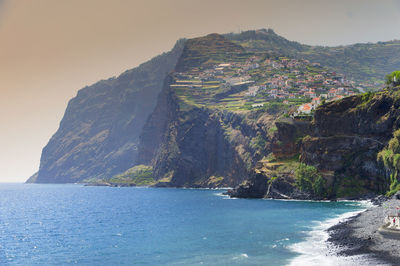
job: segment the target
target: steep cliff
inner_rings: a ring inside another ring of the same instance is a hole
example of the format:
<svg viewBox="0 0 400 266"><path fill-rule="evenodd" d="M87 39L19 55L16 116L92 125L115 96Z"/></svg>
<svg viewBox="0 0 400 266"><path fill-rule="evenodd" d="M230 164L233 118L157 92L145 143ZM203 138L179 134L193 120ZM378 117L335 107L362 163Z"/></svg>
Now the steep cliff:
<svg viewBox="0 0 400 266"><path fill-rule="evenodd" d="M273 115L259 113L237 114L226 111L213 110L205 108L194 108L188 111L180 111L178 105L172 103L167 106L177 108L163 113L154 113L149 120L141 137L142 141L139 156L144 164L152 164L154 169L154 176L161 181L163 186L207 187L234 186L246 179L251 169L259 159L269 153L270 149L268 144L270 140L267 134L268 128L272 127ZM155 125L165 125L162 127L155 127ZM155 148L149 152L149 147ZM168 117L171 112L175 115Z"/></svg>
<svg viewBox="0 0 400 266"><path fill-rule="evenodd" d="M399 88L389 88L374 94L367 93L324 104L317 109L312 122L288 121L276 122L278 128L275 141L272 145L276 157L284 157L275 163L287 166L272 174L271 171L266 170L272 162L265 162L254 169L253 177L246 183L229 193L233 196L240 197L247 197L255 195L259 197L274 197L303 198L305 196L293 193L300 189L295 177L296 169L301 163L315 167L320 174L326 181L326 189L325 198L360 197L369 194L381 194L387 192L390 188L391 182L397 184L396 176L389 179L390 170L378 158L378 153L388 146L389 141L400 127L400 93ZM285 173L284 169L288 169L287 158L297 152L298 164L290 171ZM278 190L280 196L269 194L271 189L282 183L289 184ZM280 178L273 178L280 175Z"/></svg>
<svg viewBox="0 0 400 266"><path fill-rule="evenodd" d="M206 109L195 108L189 111L180 113L168 126L162 143L154 160L154 174L159 178L164 178L174 186L197 186L204 187L233 186L238 184L247 178L249 172L258 160L268 152L269 148L265 145L259 147L252 145L255 138L259 137L268 142L268 138L265 131L258 125L246 119L247 117L228 112L223 112Z"/></svg>
<svg viewBox="0 0 400 266"><path fill-rule="evenodd" d="M151 165L159 186L234 186L251 177L279 177L268 183L271 193L291 184L290 195L299 195L295 185L295 163L288 168L287 163L296 157L297 162L315 166L327 180L331 196L352 194L345 190L357 183L357 193L386 190L388 172L376 160L376 152L381 150L393 135L389 128L397 128L393 108L390 99L394 99L393 92L385 92L387 99L378 100L380 93L371 98L364 96L348 98L342 101L326 104L318 109L312 122L286 119L282 119L282 115L289 107L300 102L281 103L269 95L266 77L275 75L271 69L265 65L267 61L294 59L305 57L345 72L364 81L374 79L387 69L400 66L399 61L395 55L386 66L381 65L389 53L394 54L400 46L397 42L335 47L313 47L289 41L270 30L261 30L226 35L212 34L202 37L178 42L174 49L112 79L104 80L83 89L69 103L58 130L43 150L38 174L30 178L28 182L51 183L79 182L86 179L107 178L122 173L138 164ZM365 56L378 66L372 70L363 68L358 71L344 67L342 57L350 58L354 65L362 64ZM324 73L328 70L313 63L301 71ZM251 85L266 90L256 97L249 97ZM383 54L372 56L370 50Z"/></svg>
<svg viewBox="0 0 400 266"><path fill-rule="evenodd" d="M332 185L332 194L337 197L352 195L363 194L370 192L381 193L388 191L389 180L383 165L377 161L377 153L384 148L392 136L394 131L400 127L400 101L398 89L389 89L373 94L367 94L345 98L340 101L326 104L317 109L312 126L313 130L311 134L302 139L301 154L300 161L316 166L320 171L329 173L333 176Z"/></svg>
<svg viewBox="0 0 400 266"><path fill-rule="evenodd" d="M156 57L134 69L126 71L118 77L101 81L80 90L75 98L70 101L64 116L57 131L43 150L38 175L35 182L40 183L64 183L81 181L87 178L92 178L108 176L123 172L134 165L136 161L139 137L144 124L156 105L157 96L162 89L165 78L174 68L177 61L181 54L183 46L183 41L178 41L174 48L169 52Z"/></svg>
<svg viewBox="0 0 400 266"><path fill-rule="evenodd" d="M234 186L245 180L254 164L270 151L268 129L272 127L275 115L261 111L233 112L225 109L215 108L216 100L209 99L206 104L200 105L194 102L186 102L186 98L180 97L171 85L174 76L170 76L166 82L164 88L159 97L157 106L144 127L139 150L139 163L153 165L155 179L159 180L159 186L200 187ZM207 36L190 40L186 42L182 55L178 62L176 70L184 71L206 65L211 61L227 55L244 52L241 47L230 42L220 35L212 34Z"/></svg>

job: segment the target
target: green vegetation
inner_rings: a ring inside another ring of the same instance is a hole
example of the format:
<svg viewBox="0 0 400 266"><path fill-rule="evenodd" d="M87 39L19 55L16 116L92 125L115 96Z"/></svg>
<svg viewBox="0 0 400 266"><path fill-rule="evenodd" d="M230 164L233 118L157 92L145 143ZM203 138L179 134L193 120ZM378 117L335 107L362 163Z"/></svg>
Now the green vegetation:
<svg viewBox="0 0 400 266"><path fill-rule="evenodd" d="M178 62L177 67L177 71L184 71L192 67L197 67L204 63L208 63L209 64L221 61L224 61L228 57L229 59L229 53L235 52L236 53L244 52L244 49L240 46L233 43L225 39L222 35L216 34L211 34L206 36L187 40L183 53Z"/></svg>
<svg viewBox="0 0 400 266"><path fill-rule="evenodd" d="M337 182L335 185L334 189L336 196L336 198L342 198L352 196L356 196L365 194L367 192L365 188L364 187L364 181L359 179L360 178L346 176L344 177L335 177L337 178Z"/></svg>
<svg viewBox="0 0 400 266"><path fill-rule="evenodd" d="M378 161L383 163L385 168L390 172L390 187L387 193L388 196L392 195L397 192L400 188L399 176L400 170L400 129L393 132L393 137L385 148L378 153L377 158Z"/></svg>
<svg viewBox="0 0 400 266"><path fill-rule="evenodd" d="M400 71L395 71L390 74L386 76L385 81L386 84L389 85L397 86L400 85Z"/></svg>
<svg viewBox="0 0 400 266"><path fill-rule="evenodd" d="M146 186L154 184L155 182L153 175L152 167L150 166L142 165L138 165L131 168L129 169L123 173L112 177L112 178L104 180L105 181L109 183L128 184L130 184L138 186Z"/></svg>
<svg viewBox="0 0 400 266"><path fill-rule="evenodd" d="M300 190L310 193L315 196L322 197L326 197L326 187L325 189L326 180L319 174L317 169L313 166L307 165L303 163L300 163L297 168L295 173L296 179L296 184Z"/></svg>
<svg viewBox="0 0 400 266"><path fill-rule="evenodd" d="M374 95L375 94L371 92L367 92L363 94L362 95L362 102L365 103L369 102L373 97Z"/></svg>
<svg viewBox="0 0 400 266"><path fill-rule="evenodd" d="M354 109L354 111L358 109L368 108L370 101L378 94L382 92L374 92L368 91L368 92L361 94L361 101Z"/></svg>
<svg viewBox="0 0 400 266"><path fill-rule="evenodd" d="M272 136L276 133L275 132L279 131L277 130L279 129L275 126L268 128L268 133L271 137Z"/></svg>
<svg viewBox="0 0 400 266"><path fill-rule="evenodd" d="M221 184L224 179L224 177L220 176L211 176L208 178L207 185L209 186L213 185L217 186Z"/></svg>
<svg viewBox="0 0 400 266"><path fill-rule="evenodd" d="M266 103L264 106L264 110L270 114L276 114L280 112L285 111L288 109L288 106L282 103L278 102L271 102L273 101Z"/></svg>
<svg viewBox="0 0 400 266"><path fill-rule="evenodd" d="M270 170L270 176L279 176L283 173L292 173L296 171L296 170L299 166L299 154L297 154L291 157L285 158L281 158L277 159L273 153L270 153L266 158L266 159L270 164L274 165L274 170Z"/></svg>
<svg viewBox="0 0 400 266"><path fill-rule="evenodd" d="M257 136L251 139L250 143L250 147L256 150L262 150L264 149L266 144L266 140L260 135L257 135Z"/></svg>

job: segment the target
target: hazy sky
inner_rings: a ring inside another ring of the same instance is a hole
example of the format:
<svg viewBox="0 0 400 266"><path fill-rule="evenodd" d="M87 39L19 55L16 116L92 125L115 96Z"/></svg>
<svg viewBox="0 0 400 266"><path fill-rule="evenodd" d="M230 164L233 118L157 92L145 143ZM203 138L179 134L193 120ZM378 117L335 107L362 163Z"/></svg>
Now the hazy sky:
<svg viewBox="0 0 400 266"><path fill-rule="evenodd" d="M148 0L140 1L130 0L0 0L0 123L1 127L0 150L0 182L23 182L38 169L41 150L57 129L69 99L76 95L77 90L96 81L114 76L145 61L162 52L170 49L178 38L199 36L214 32L223 33L248 29L271 28L286 38L308 44L333 45L400 39L400 0L276 0Z"/></svg>

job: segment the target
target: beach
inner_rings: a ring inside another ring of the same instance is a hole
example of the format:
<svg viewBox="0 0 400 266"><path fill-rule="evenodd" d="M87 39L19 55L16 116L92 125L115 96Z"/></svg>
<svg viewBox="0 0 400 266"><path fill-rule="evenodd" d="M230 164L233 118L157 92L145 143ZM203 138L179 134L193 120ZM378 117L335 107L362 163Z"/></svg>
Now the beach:
<svg viewBox="0 0 400 266"><path fill-rule="evenodd" d="M395 196L387 199L381 196L375 200L373 206L362 212L350 218L335 225L328 229L329 236L328 241L335 249L336 255L350 258L354 256L363 256L363 261L367 260L376 261L378 265L398 265L400 261L400 251L399 247L400 241L389 235L384 236L379 232L379 228L384 225L384 219L389 213L393 213L400 204L400 200Z"/></svg>

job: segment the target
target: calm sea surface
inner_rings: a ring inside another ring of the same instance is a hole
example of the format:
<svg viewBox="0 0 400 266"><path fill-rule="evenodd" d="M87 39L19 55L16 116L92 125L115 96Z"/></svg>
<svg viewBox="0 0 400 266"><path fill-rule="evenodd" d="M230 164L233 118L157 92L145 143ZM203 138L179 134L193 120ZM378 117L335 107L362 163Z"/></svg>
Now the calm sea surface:
<svg viewBox="0 0 400 266"><path fill-rule="evenodd" d="M293 263L293 259L308 255L299 253L312 247L313 236L319 235L317 228L322 228L341 214L362 210L361 202L316 202L230 199L222 195L223 190L88 187L75 185L0 184L0 265L63 265L68 264L91 265L282 265Z"/></svg>

